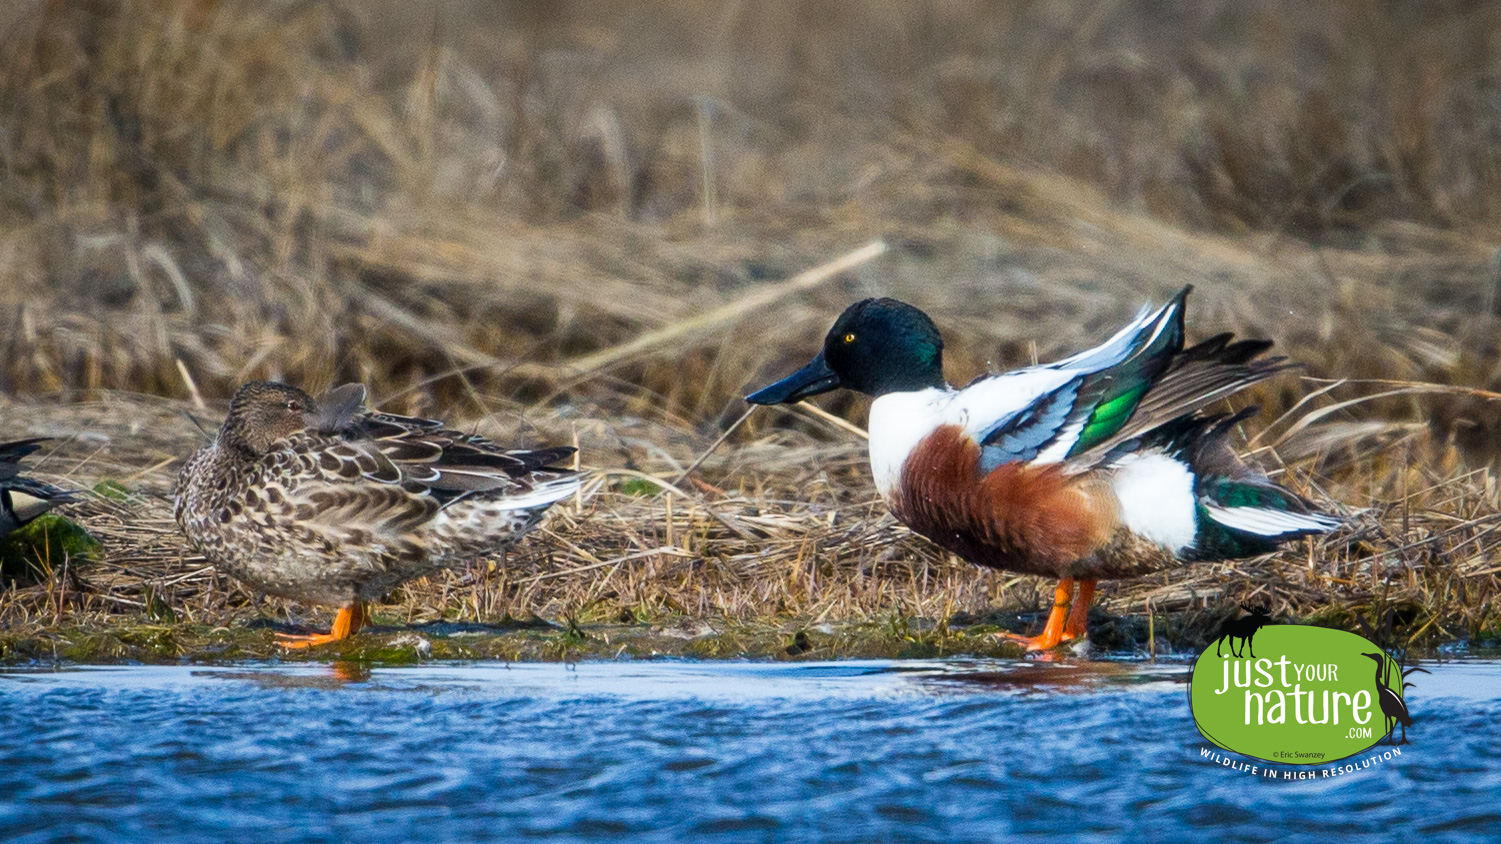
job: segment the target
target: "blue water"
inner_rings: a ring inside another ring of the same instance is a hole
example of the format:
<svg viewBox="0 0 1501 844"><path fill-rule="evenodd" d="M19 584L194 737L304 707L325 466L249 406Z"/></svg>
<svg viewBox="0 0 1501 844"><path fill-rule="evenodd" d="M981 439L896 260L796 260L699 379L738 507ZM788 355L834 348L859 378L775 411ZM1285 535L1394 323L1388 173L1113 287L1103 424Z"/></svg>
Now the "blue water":
<svg viewBox="0 0 1501 844"><path fill-rule="evenodd" d="M1131 833L1157 840L1288 841L1501 840L1501 663L1474 661L1433 666L1408 699L1418 721L1401 756L1347 776L1301 782L1267 781L1207 761L1187 708L1184 665L946 661L797 664L644 662L413 667L368 670L350 666L132 667L0 673L0 840L9 841L752 841L991 841L1042 838L1112 841Z"/></svg>

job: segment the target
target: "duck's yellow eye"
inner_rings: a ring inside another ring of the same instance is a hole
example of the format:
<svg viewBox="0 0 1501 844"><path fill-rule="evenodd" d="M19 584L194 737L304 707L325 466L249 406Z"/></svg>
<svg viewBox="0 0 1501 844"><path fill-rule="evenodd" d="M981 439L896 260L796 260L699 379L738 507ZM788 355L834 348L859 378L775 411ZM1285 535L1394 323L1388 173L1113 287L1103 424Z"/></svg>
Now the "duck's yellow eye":
<svg viewBox="0 0 1501 844"><path fill-rule="evenodd" d="M848 334L844 335L843 342L848 343L846 344L854 342L855 336L852 332Z"/></svg>

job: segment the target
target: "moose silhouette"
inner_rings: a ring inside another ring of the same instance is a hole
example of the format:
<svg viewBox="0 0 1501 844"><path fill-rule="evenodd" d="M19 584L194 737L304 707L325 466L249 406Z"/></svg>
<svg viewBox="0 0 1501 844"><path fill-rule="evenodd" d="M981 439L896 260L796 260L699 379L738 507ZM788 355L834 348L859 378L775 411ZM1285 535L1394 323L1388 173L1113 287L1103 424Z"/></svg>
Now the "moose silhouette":
<svg viewBox="0 0 1501 844"><path fill-rule="evenodd" d="M1240 658L1244 655L1236 647L1236 640L1239 640L1244 650L1249 650L1251 659L1255 659L1252 639L1259 629L1271 623L1272 619L1269 610L1263 606L1252 607L1242 603L1240 608L1249 615L1228 619L1223 623L1216 641L1216 655L1222 657L1221 646L1228 638L1233 657Z"/></svg>

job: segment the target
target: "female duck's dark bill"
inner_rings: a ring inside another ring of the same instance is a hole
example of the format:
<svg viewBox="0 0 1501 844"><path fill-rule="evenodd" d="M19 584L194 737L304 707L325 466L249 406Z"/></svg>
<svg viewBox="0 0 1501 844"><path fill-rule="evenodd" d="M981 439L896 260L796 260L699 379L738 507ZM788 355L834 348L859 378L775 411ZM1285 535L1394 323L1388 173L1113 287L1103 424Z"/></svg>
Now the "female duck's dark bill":
<svg viewBox="0 0 1501 844"><path fill-rule="evenodd" d="M766 405L793 403L812 396L839 388L841 384L838 376L826 363L824 355L821 351L809 364L791 375L747 396L746 401L753 404Z"/></svg>

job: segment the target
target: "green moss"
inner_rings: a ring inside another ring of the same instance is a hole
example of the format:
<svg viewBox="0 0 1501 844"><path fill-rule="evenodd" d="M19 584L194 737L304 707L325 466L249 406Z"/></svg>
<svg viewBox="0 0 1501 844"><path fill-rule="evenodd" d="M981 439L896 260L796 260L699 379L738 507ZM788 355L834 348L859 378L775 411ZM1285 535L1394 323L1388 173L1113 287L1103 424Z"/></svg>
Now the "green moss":
<svg viewBox="0 0 1501 844"><path fill-rule="evenodd" d="M49 513L39 517L0 540L0 572L6 580L32 581L46 578L54 571L61 570L65 564L74 565L99 561L103 555L103 546L80 526L63 516Z"/></svg>
<svg viewBox="0 0 1501 844"><path fill-rule="evenodd" d="M93 492L101 497L115 501L126 501L133 495L133 491L119 482L107 479L96 484L93 488Z"/></svg>
<svg viewBox="0 0 1501 844"><path fill-rule="evenodd" d="M620 483L618 488L620 492L629 495L647 497L655 496L663 490L661 486L646 479L633 477L626 479Z"/></svg>

